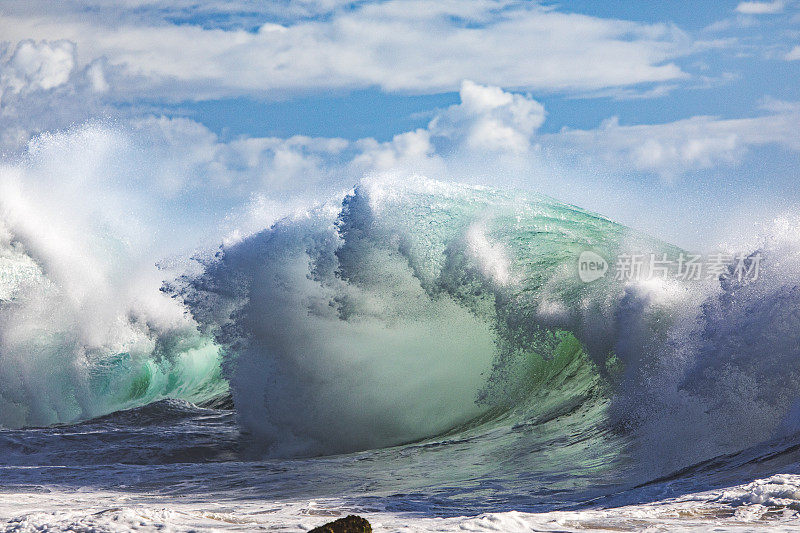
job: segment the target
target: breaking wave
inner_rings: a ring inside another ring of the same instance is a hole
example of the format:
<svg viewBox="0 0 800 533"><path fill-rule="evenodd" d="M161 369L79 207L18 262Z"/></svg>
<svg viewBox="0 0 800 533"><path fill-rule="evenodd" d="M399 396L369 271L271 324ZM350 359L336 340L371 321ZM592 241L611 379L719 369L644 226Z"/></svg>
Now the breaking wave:
<svg viewBox="0 0 800 533"><path fill-rule="evenodd" d="M723 453L729 453L797 429L798 378L797 277L800 266L791 227L775 233L760 252L766 265L758 278L737 280L729 270L703 281L680 281L669 278L626 282L610 276L585 284L577 276L577 256L588 249L611 261L620 254L639 252L678 254L678 249L596 215L537 195L430 181L382 177L365 180L343 199L291 217L226 249L197 276L185 277L173 286L204 329L220 343L241 421L279 454L331 453L394 445L476 427L517 426L588 409L594 418L586 431L616 435L626 452L655 471L668 471Z"/></svg>
<svg viewBox="0 0 800 533"><path fill-rule="evenodd" d="M169 398L222 406L230 393L241 425L274 456L329 454L441 439L510 435L521 428L546 428L553 441L585 442L658 475L800 430L800 305L798 226L786 221L776 225L757 251L764 265L759 278L738 280L730 269L700 282L668 278L626 282L609 275L585 284L578 275L577 257L588 249L609 262L628 253L680 254L681 250L589 212L535 194L433 181L421 177L385 176L364 179L349 193L282 219L199 260L192 271L154 267L166 254L187 252L186 238L175 240L176 231L152 230L172 223L181 228L192 218L169 219L170 202L150 203L147 190L131 195L128 185L138 179L118 152L88 160L68 157L77 142L102 144L110 134L87 129L76 140L44 139L24 163L0 167L0 425L19 427L75 422Z"/></svg>

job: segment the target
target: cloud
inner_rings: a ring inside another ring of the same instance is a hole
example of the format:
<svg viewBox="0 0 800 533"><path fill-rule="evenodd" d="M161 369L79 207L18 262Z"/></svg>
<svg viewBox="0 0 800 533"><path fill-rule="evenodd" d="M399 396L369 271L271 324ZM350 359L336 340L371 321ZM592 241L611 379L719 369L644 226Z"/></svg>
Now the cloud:
<svg viewBox="0 0 800 533"><path fill-rule="evenodd" d="M352 141L339 138L297 136L287 137L240 137L225 141L202 124L189 119L158 116L124 117L112 124L90 123L56 134L36 137L27 148L41 160L58 159L51 173L54 179L75 180L61 169L83 168L81 161L88 158L95 164L91 179L100 180L106 171L115 188L130 191L135 198L145 198L153 207L153 218L160 212L169 213L171 224L180 225L182 232L208 244L262 229L278 215L349 188L369 174L385 172L420 173L442 178L459 173L463 181L471 178L460 170L464 167L476 173L518 160L525 161L536 149L530 142L545 119L544 107L529 96L466 81L461 85L461 103L439 110L427 127L403 133L384 143L368 138ZM68 144L74 161L64 162L64 146ZM58 149L52 157L42 151Z"/></svg>
<svg viewBox="0 0 800 533"><path fill-rule="evenodd" d="M76 49L73 43L65 40L51 41L22 40L13 47L0 47L0 118L4 127L0 130L0 151L14 151L24 146L33 134L44 131L63 128L108 111L99 99L99 94L109 89L102 60L94 61L81 68L78 64Z"/></svg>
<svg viewBox="0 0 800 533"><path fill-rule="evenodd" d="M529 95L510 92L465 80L460 89L461 103L439 110L426 127L396 135L392 140L383 143L370 138L355 140L296 136L288 138L240 138L224 143L203 126L187 119L147 118L136 122L137 131L155 147L162 147L160 186L181 195L192 189L220 198L228 198L228 208L247 203L274 214L278 197L291 205L350 187L367 174L384 172L417 173L436 178L510 185L541 186L553 194L570 195L569 184L577 179L573 174L567 182L558 167L564 162L564 172L575 173L576 158L611 173L650 174L672 183L688 172L740 163L751 149L763 146L778 146L800 153L796 132L800 126L800 114L795 103L764 99L761 107L768 113L754 118L728 119L700 116L663 124L623 125L611 118L596 129L540 133L547 114L543 106ZM251 230L257 229L250 221L244 225ZM230 222L241 233L247 229Z"/></svg>
<svg viewBox="0 0 800 533"><path fill-rule="evenodd" d="M697 200L696 195L682 196L681 190L692 190L696 182L676 184L685 174L702 169L722 168L743 162L751 150L769 145L800 153L796 132L800 126L798 104L770 99L762 101L763 116L741 119L722 119L700 116L663 124L622 125L613 118L595 129L541 133L546 116L545 108L531 96L465 80L460 87L461 103L436 111L428 126L396 135L384 143L371 138L355 140L306 136L221 138L205 126L187 118L122 115L112 122L90 123L55 134L36 137L27 150L50 165L41 174L79 195L94 196L109 187L125 198L121 210L140 210L149 227L181 235L171 239L170 255L193 245L213 246L221 241L232 242L272 224L277 218L347 190L368 175L387 172L403 176L421 174L435 179L534 189L567 202L610 215L623 222L659 232L669 226L673 238L686 239L681 231L693 229L689 222L675 226L674 216L666 212L660 218L642 214L642 206L652 205L654 189L684 206ZM31 95L50 96L57 105L60 91L80 87L91 93L88 69L74 68L67 83L50 89L31 88Z"/></svg>
<svg viewBox="0 0 800 533"><path fill-rule="evenodd" d="M677 28L667 24L647 24L556 12L539 6L503 1L471 0L456 3L427 0L392 0L375 4L357 4L346 9L310 2L310 11L329 10L323 18L296 18L285 23L263 22L251 31L240 28L207 27L199 23L169 24L116 14L100 24L100 17L89 24L73 10L50 15L37 4L27 10L18 7L0 18L4 39L11 41L31 38L68 40L77 46L81 67L102 57L107 64L106 74L111 96L119 100L147 97L193 100L238 95L273 96L310 89L350 89L378 86L385 90L422 93L457 90L463 79L528 90L559 91L581 91L678 80L687 76L672 60L692 52L691 39Z"/></svg>
<svg viewBox="0 0 800 533"><path fill-rule="evenodd" d="M736 10L737 12L748 15L773 14L779 13L783 10L785 2L781 0L776 0L771 2L749 1L741 2L737 5Z"/></svg>
<svg viewBox="0 0 800 533"><path fill-rule="evenodd" d="M686 172L739 162L750 147L777 145L800 152L800 141L796 134L800 124L800 112L783 107L783 112L755 118L722 120L711 117L699 116L666 124L621 126L615 118L606 122L597 130L569 130L545 137L555 145L567 149L575 149L600 159L607 168L627 168L641 172L653 172L669 180L675 179Z"/></svg>
<svg viewBox="0 0 800 533"><path fill-rule="evenodd" d="M775 113L800 113L800 102L780 100L773 97L764 97L759 104L759 108L768 111Z"/></svg>
<svg viewBox="0 0 800 533"><path fill-rule="evenodd" d="M793 49L784 56L785 60L790 61L800 60L800 46L795 46Z"/></svg>
<svg viewBox="0 0 800 533"><path fill-rule="evenodd" d="M343 139L296 136L285 138L266 137L260 138L242 137L225 142L203 125L189 119L148 116L132 120L128 128L139 146L154 156L147 174L154 178L150 188L163 196L179 199L193 196L215 198L205 208L213 210L220 208L229 209L246 202L254 194L270 194L277 197L283 194L300 195L340 187L342 182L336 177L337 170L347 159L350 142Z"/></svg>
<svg viewBox="0 0 800 533"><path fill-rule="evenodd" d="M445 138L458 145L462 145L471 149L522 152L530 148L530 137L544 122L546 114L543 106L528 96L506 92L497 87L479 85L471 81L463 81L460 91L461 103L451 107L438 115L429 125L429 129L433 135Z"/></svg>
<svg viewBox="0 0 800 533"><path fill-rule="evenodd" d="M775 145L800 152L796 131L800 126L800 117L795 104L767 99L760 105L768 114L756 118L728 119L700 116L663 124L621 125L613 118L594 130L569 130L545 134L538 132L547 116L544 106L529 95L506 91L500 88L465 80L460 87L460 103L437 111L426 127L399 134L385 143L369 138L352 141L343 139L300 136L286 137L242 137L224 141L200 123L184 118L120 116L120 124L152 158L146 175L154 177L150 187L169 199L214 197L215 209L225 211L253 201L253 195L271 199L308 199L349 187L367 173L390 171L418 173L445 179L458 174L460 180L497 181L513 175L524 181L526 176L547 173L554 161L579 159L600 164L605 170L655 174L671 182L687 172L738 163L752 147ZM38 58L44 68L33 60L8 69L8 95L12 99L29 92L41 106L33 122L40 122L52 107L70 101L60 91L77 91L100 99L103 95L92 73L96 63L82 69L55 66L65 64L58 52L70 47L40 45L36 54L25 52L23 57ZM31 125L16 117L21 132ZM30 102L15 100L14 104Z"/></svg>
<svg viewBox="0 0 800 533"><path fill-rule="evenodd" d="M133 120L129 125L148 153L155 154L147 174L153 176L152 188L168 198L189 195L212 196L227 209L250 202L255 197L307 200L350 187L366 174L389 171L421 174L446 179L457 176L459 180L470 180L470 176L499 181L510 175L529 176L540 174L551 163L548 159L567 160L575 158L597 162L606 170L655 174L672 182L687 172L739 163L751 148L772 145L800 152L800 140L795 133L800 127L800 115L796 103L767 99L760 105L768 114L754 118L732 119L698 116L665 124L620 125L617 119L609 119L596 129L541 133L539 129L547 118L545 108L530 96L464 80L460 90L461 103L439 110L426 127L399 134L384 143L369 138L353 141L337 138L295 136L287 138L268 137L258 138L243 137L224 142L204 126L186 118L146 117Z"/></svg>
<svg viewBox="0 0 800 533"><path fill-rule="evenodd" d="M256 29L266 21L281 22L327 16L336 10L353 6L359 0L275 0L268 2L253 2L249 0L210 0L199 3L194 0L172 0L168 2L161 0L65 0L55 3L48 0L29 0L24 3L14 3L4 6L3 12L10 15L47 15L64 19L79 18L81 14L90 13L98 20L111 21L115 24L137 24L146 23L152 25L183 24L191 23L209 29Z"/></svg>
<svg viewBox="0 0 800 533"><path fill-rule="evenodd" d="M14 93L27 92L38 89L47 90L63 85L68 81L75 67L75 48L73 44L67 41L59 41L52 43L26 40L19 43L5 64L0 78L0 82L5 89Z"/></svg>

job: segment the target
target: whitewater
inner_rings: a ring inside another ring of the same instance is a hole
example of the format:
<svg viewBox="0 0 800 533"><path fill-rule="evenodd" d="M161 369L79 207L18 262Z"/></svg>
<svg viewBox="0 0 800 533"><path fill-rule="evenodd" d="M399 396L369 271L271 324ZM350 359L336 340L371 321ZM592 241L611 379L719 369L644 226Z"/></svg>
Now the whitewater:
<svg viewBox="0 0 800 533"><path fill-rule="evenodd" d="M762 260L758 278L737 278L732 261L718 276L686 281L670 276L623 280L609 274L588 282L579 278L579 257L587 250L610 263L629 254L680 255L684 250L598 215L533 192L433 180L420 175L385 174L362 177L349 189L327 195L241 234L225 235L228 206L199 220L174 196L130 195L131 184L146 181L137 150L111 128L86 127L68 135L42 135L23 157L0 166L0 524L4 531L119 531L306 530L352 512L368 517L378 531L562 531L618 529L750 530L765 525L790 530L800 527L800 371L798 314L800 262L797 221L777 220L756 245L732 251Z"/></svg>

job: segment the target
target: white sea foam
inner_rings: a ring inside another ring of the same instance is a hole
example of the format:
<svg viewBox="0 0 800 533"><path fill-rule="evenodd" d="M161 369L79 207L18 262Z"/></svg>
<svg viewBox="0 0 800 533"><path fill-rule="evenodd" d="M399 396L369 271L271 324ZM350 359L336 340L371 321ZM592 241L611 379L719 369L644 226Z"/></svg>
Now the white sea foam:
<svg viewBox="0 0 800 533"><path fill-rule="evenodd" d="M618 530L720 531L741 532L766 529L773 531L796 531L800 526L800 476L780 475L743 485L688 494L651 503L634 503L613 508L533 513L512 511L446 518L427 517L412 513L394 513L375 509L374 499L362 509L358 502L329 499L275 501L268 499L238 498L205 496L188 502L132 492L98 491L94 492L53 490L45 493L21 491L5 497L0 505L0 527L4 532L69 531L122 532L129 531L151 532L160 531L190 532L240 531L244 529L266 529L285 532L303 532L351 513L357 513L370 521L375 531L398 532L531 532L584 532ZM67 510L63 504L70 502Z"/></svg>

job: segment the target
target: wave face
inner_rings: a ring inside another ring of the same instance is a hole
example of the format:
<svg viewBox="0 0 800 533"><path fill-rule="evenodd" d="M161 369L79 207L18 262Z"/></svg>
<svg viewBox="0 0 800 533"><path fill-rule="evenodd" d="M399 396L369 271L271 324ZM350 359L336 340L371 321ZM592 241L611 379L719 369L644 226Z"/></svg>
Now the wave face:
<svg viewBox="0 0 800 533"><path fill-rule="evenodd" d="M577 278L576 259L582 250L594 249L610 257L625 246L667 247L603 218L543 197L435 182L421 178L403 181L377 177L364 182L343 200L281 221L270 228L228 248L197 277L184 279L175 287L200 323L217 338L227 358L234 400L244 425L267 442L275 454L335 453L394 445L437 435L525 407L525 417L534 417L600 385L596 363L603 365L613 342L603 318L613 299L610 280L587 286ZM566 382L563 373L567 366L582 383ZM563 389L557 398L543 398L556 384Z"/></svg>

